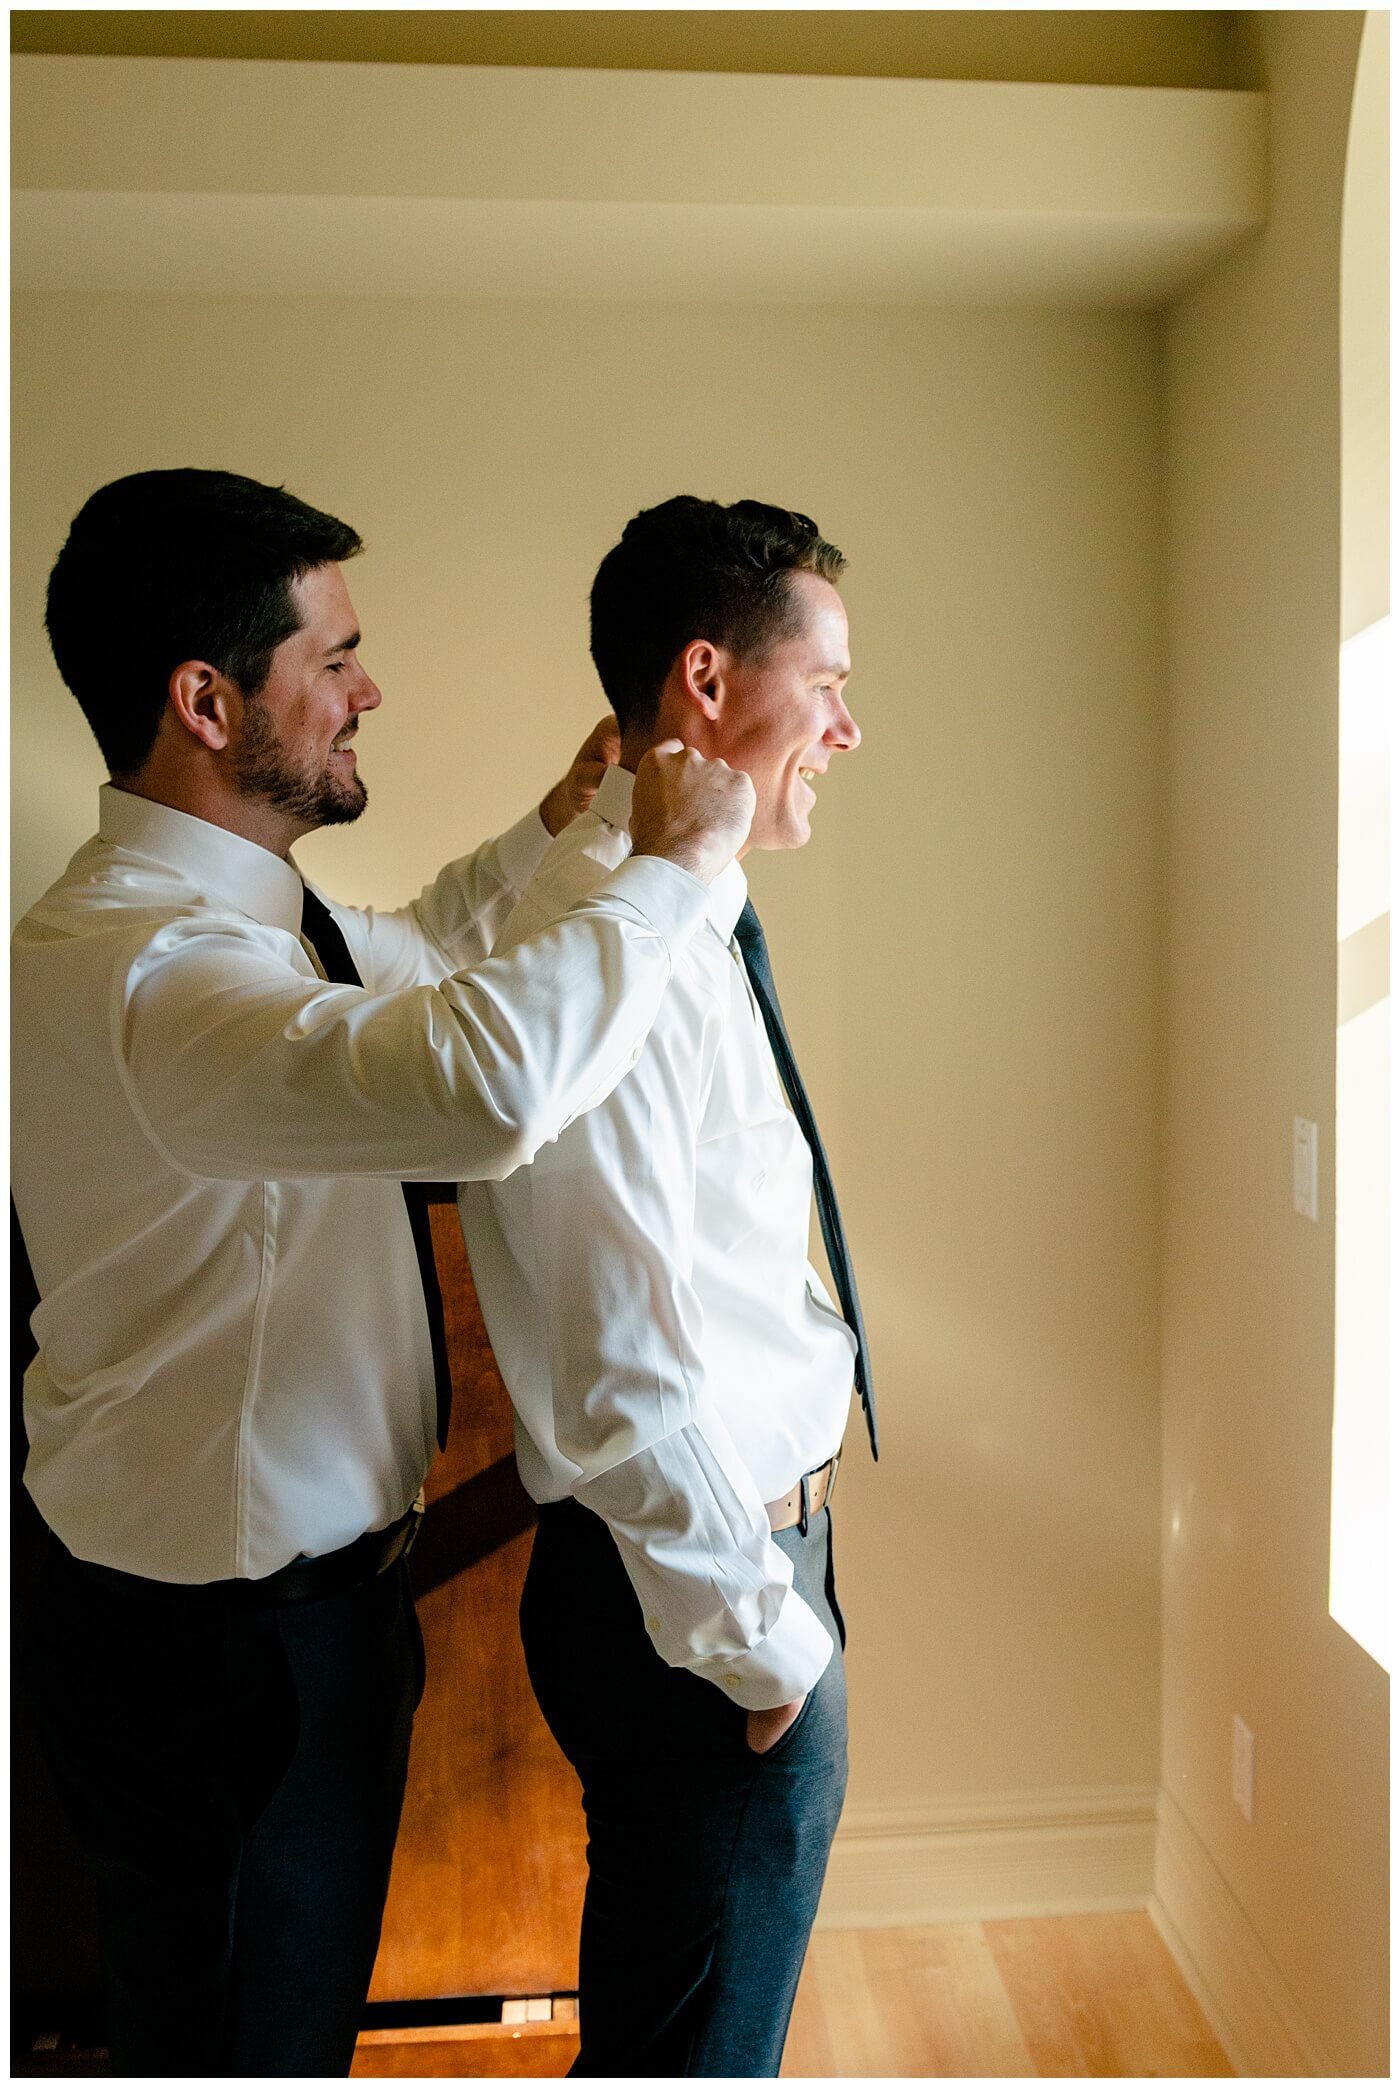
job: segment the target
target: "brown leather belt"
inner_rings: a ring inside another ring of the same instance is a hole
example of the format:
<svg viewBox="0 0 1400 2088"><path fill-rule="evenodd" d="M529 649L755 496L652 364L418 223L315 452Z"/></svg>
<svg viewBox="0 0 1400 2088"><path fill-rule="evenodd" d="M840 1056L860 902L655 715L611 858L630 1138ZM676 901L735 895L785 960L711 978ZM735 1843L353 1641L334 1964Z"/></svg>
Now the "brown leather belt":
<svg viewBox="0 0 1400 2088"><path fill-rule="evenodd" d="M789 1492L777 1501L767 1504L770 1529L775 1532L796 1526L806 1535L810 1517L829 1505L841 1459L839 1450L823 1465L804 1475Z"/></svg>

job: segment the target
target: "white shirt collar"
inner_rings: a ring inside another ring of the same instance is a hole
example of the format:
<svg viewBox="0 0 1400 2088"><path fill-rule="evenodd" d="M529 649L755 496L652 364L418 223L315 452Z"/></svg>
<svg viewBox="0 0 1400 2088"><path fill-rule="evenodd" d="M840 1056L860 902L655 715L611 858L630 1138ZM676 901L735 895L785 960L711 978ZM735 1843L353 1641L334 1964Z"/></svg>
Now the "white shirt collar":
<svg viewBox="0 0 1400 2088"><path fill-rule="evenodd" d="M116 846L156 860L176 869L204 895L218 895L264 925L300 932L303 884L295 865L259 845L210 822L105 783L99 789L99 828L102 838Z"/></svg>
<svg viewBox="0 0 1400 2088"><path fill-rule="evenodd" d="M747 880L739 862L735 859L709 887L708 918L726 943L730 939L748 898ZM617 764L606 768L593 802L592 810L604 823L630 840L629 826L635 780L634 774Z"/></svg>

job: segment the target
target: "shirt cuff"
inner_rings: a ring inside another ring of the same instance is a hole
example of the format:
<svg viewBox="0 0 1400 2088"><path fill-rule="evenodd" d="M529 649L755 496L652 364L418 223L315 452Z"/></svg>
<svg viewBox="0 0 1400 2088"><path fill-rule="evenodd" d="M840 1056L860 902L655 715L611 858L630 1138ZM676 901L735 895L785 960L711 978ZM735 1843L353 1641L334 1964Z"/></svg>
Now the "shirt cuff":
<svg viewBox="0 0 1400 2088"><path fill-rule="evenodd" d="M777 1622L759 1645L739 1655L726 1655L692 1664L692 1671L713 1684L745 1711L775 1709L809 1693L829 1664L834 1648L830 1636L808 1604L791 1588L783 1599Z"/></svg>
<svg viewBox="0 0 1400 2088"><path fill-rule="evenodd" d="M518 892L524 891L551 845L551 837L537 809L531 811L497 838L496 846L505 880Z"/></svg>
<svg viewBox="0 0 1400 2088"><path fill-rule="evenodd" d="M593 899L622 899L634 909L667 943L673 962L708 916L710 888L675 864L656 856L630 857L594 891Z"/></svg>

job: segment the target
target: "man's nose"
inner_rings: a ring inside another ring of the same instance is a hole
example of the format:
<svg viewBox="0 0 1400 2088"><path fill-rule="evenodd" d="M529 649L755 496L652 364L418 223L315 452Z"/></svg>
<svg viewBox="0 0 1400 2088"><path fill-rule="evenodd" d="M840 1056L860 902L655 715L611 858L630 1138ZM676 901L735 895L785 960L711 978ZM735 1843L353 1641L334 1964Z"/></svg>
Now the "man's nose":
<svg viewBox="0 0 1400 2088"><path fill-rule="evenodd" d="M354 709L356 713L377 708L382 701L382 693L367 673L363 673L354 698Z"/></svg>
<svg viewBox="0 0 1400 2088"><path fill-rule="evenodd" d="M832 723L824 737L827 743L840 750L854 750L861 742L861 732L852 715L843 702L838 701Z"/></svg>

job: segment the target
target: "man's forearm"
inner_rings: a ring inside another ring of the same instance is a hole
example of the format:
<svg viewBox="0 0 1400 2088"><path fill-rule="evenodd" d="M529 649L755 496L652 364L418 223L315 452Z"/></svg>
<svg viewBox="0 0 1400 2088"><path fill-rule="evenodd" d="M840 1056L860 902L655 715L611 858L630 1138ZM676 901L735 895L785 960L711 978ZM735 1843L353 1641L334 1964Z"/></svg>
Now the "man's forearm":
<svg viewBox="0 0 1400 2088"><path fill-rule="evenodd" d="M691 1425L613 1470L575 1488L576 1498L608 1521L642 1609L652 1642L663 1661L697 1674L745 1710L768 1712L801 1700L820 1678L833 1654L832 1640L792 1584L790 1562L772 1540L765 1512L723 1431L712 1419L707 1430Z"/></svg>

